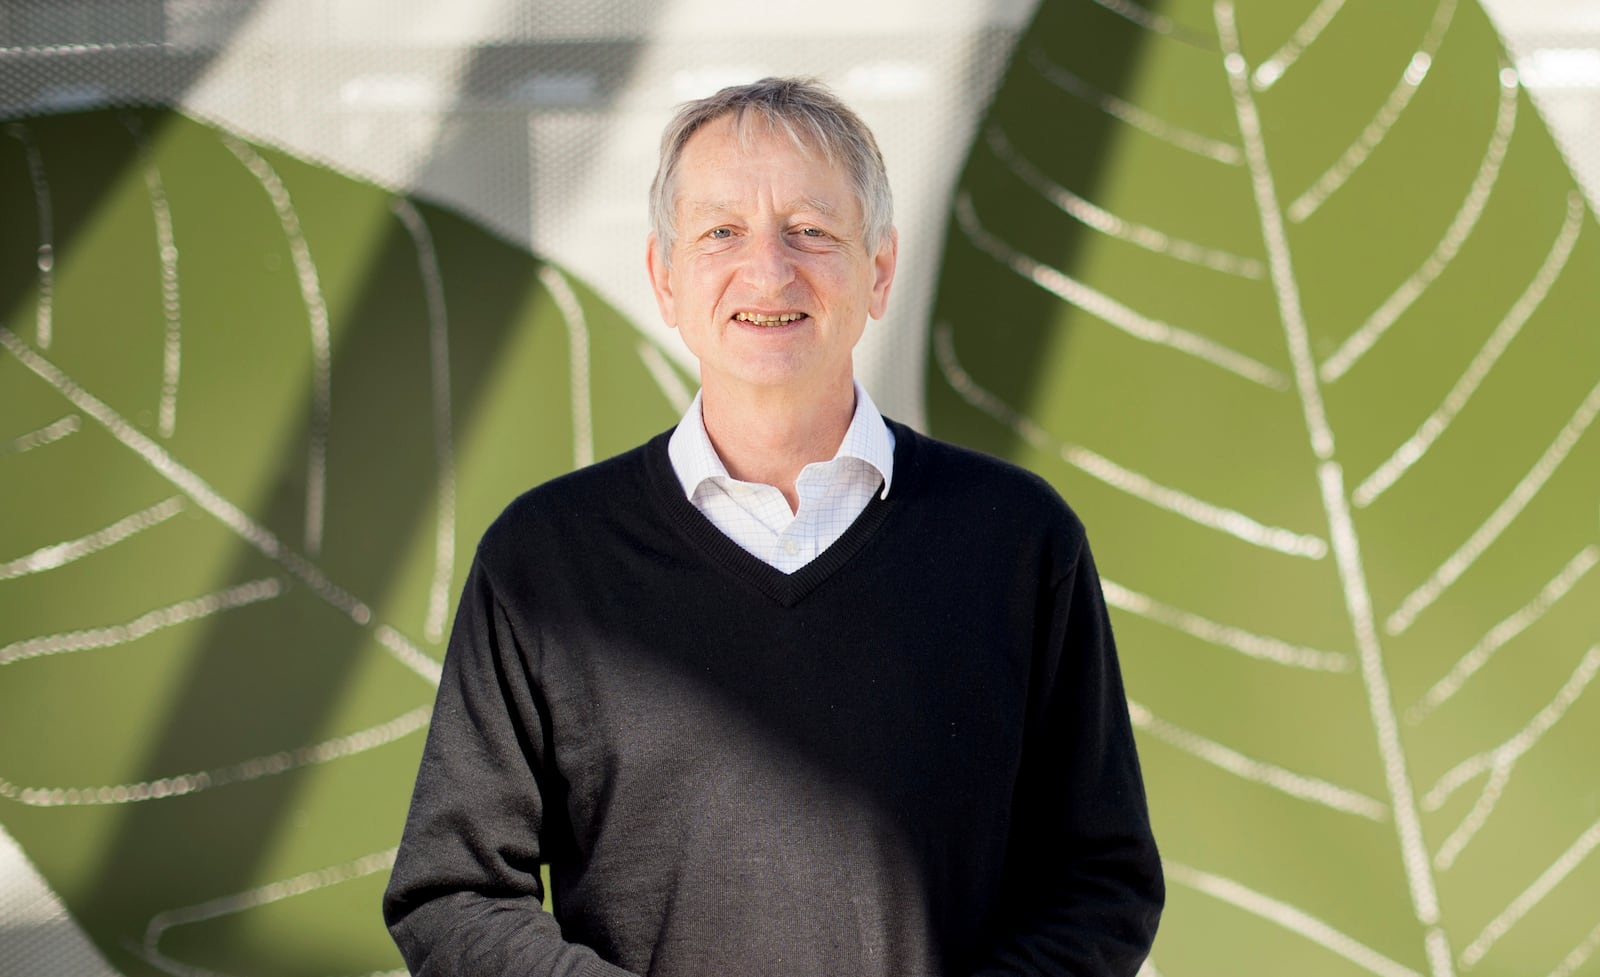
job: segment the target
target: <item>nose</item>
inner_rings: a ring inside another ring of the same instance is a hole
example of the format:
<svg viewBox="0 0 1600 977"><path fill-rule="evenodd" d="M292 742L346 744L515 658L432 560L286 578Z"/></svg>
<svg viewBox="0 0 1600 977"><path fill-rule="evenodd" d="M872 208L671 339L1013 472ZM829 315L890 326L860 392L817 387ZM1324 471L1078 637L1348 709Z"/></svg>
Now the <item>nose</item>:
<svg viewBox="0 0 1600 977"><path fill-rule="evenodd" d="M746 282L764 293L775 295L790 283L795 276L793 257L781 233L777 231L764 231L750 235L742 270Z"/></svg>

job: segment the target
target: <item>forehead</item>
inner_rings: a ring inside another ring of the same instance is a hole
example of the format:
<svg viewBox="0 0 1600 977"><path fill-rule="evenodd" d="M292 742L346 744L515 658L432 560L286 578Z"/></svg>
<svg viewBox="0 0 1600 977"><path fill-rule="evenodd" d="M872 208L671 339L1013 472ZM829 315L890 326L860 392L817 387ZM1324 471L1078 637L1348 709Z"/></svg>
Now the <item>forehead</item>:
<svg viewBox="0 0 1600 977"><path fill-rule="evenodd" d="M802 135L753 111L738 117L730 113L708 122L689 137L680 154L674 197L679 210L691 211L733 209L753 202L757 196L789 209L807 208L829 211L859 213L860 204L852 182L842 162Z"/></svg>

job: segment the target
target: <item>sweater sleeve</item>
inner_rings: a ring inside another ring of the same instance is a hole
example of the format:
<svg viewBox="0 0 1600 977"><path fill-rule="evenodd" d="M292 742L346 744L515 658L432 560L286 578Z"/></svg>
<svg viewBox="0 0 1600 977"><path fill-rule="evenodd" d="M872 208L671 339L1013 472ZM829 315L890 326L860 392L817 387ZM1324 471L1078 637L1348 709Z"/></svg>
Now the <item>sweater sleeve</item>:
<svg viewBox="0 0 1600 977"><path fill-rule="evenodd" d="M603 961L593 950L564 940L557 920L542 908L541 831L545 823L543 758L547 751L539 699L530 683L517 638L479 560L469 576L448 647L432 721L396 862L383 901L384 918L412 974L423 977L630 977L628 972Z"/></svg>
<svg viewBox="0 0 1600 977"><path fill-rule="evenodd" d="M977 968L974 977L1133 977L1148 954L1164 902L1164 881L1149 818L1124 690L1099 579L1085 542L1070 572L1051 589L1048 643L1037 659L1002 902L988 959Z"/></svg>

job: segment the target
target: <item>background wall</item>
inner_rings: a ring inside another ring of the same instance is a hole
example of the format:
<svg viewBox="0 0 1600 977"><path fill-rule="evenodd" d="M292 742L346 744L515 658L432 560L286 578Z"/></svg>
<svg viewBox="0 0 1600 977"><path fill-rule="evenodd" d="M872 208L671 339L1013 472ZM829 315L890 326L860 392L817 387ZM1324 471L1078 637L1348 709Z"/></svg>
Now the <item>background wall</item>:
<svg viewBox="0 0 1600 977"><path fill-rule="evenodd" d="M1441 0L1395 3L1076 0L812 5L731 15L720 3L314 3L309 0L9 3L0 20L0 827L0 974L361 974L399 967L375 911L408 795L459 574L483 526L517 490L670 426L694 387L681 347L659 328L642 274L643 206L660 126L676 102L767 73L813 73L836 87L880 134L896 188L903 261L891 314L861 344L860 370L887 413L1026 463L1055 481L1091 527L1107 581L1173 895L1149 974L1579 974L1600 972L1600 788L1593 769L1600 643L1600 243L1581 186L1597 187L1600 15L1592 2L1497 5Z"/></svg>

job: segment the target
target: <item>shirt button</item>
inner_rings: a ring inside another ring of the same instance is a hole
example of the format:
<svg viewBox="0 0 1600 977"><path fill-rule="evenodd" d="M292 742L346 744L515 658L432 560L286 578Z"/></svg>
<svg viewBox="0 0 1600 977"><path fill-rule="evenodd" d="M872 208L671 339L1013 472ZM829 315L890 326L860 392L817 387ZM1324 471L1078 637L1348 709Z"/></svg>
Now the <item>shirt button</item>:
<svg viewBox="0 0 1600 977"><path fill-rule="evenodd" d="M790 539L784 542L784 550L787 555L794 556L798 551L798 545L794 540Z"/></svg>

